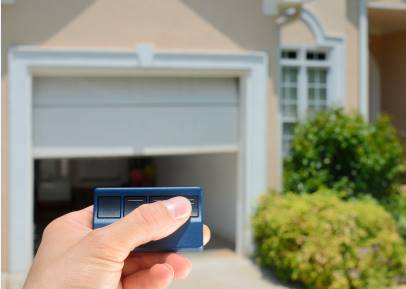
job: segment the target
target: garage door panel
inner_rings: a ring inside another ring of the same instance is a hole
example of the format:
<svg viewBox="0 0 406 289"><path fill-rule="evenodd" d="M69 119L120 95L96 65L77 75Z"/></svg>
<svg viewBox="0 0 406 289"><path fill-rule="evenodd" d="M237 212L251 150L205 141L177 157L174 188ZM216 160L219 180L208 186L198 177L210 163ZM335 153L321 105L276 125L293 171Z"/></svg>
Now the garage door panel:
<svg viewBox="0 0 406 289"><path fill-rule="evenodd" d="M160 86L160 79L149 80L150 85L149 90L154 90L150 94L156 95L156 103L122 102L116 100L128 99L130 95L137 97L140 90L135 86L129 85L124 89L127 93L120 93L114 80L108 79L98 87L83 86L80 81L73 89L71 83L72 79L61 79L47 78L34 83L34 132L33 139L35 148L50 148L82 147L101 148L130 147L135 151L141 151L146 148L157 147L184 147L221 146L236 145L238 141L238 127L239 109L236 85L235 81L231 79L224 79L223 83L207 79L201 80L200 92L194 81L190 86L187 81L180 81L175 79L173 85L176 89L170 89L169 80L165 79L166 85ZM104 90L104 103L97 102L97 92ZM209 99L228 99L229 102L214 102L202 99L207 95ZM179 100L186 99L187 95L192 95L196 100L188 102ZM176 101L157 101L160 94L162 99L170 99L172 95ZM78 95L82 96L87 101L80 101ZM92 80L92 85L97 86L98 82ZM109 81L111 86L103 85ZM120 79L119 84L125 85Z"/></svg>
<svg viewBox="0 0 406 289"><path fill-rule="evenodd" d="M230 78L144 78L137 77L129 78L117 78L87 77L83 78L75 77L39 77L34 79L35 86L34 87L35 91L34 106L75 106L89 106L132 105L206 105L214 104L238 105L238 96L236 79Z"/></svg>

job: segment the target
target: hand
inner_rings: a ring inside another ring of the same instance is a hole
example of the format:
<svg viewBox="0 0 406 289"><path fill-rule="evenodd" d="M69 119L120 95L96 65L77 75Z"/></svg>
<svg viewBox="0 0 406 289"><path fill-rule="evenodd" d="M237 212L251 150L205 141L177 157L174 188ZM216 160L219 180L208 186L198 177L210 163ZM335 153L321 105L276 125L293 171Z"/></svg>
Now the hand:
<svg viewBox="0 0 406 289"><path fill-rule="evenodd" d="M110 225L96 230L92 230L92 219L93 207L70 213L59 218L50 223L45 229L41 243L24 286L25 289L87 288L98 289L125 289L129 288L150 289L166 288L174 278L185 278L191 270L191 263L185 258L175 253L140 253L130 254L134 248L153 240L157 240L166 237L175 231L187 221L191 213L191 206L189 201L182 197L176 197L169 200L143 205L136 209L125 217ZM210 235L208 227L204 225L204 243L208 242Z"/></svg>

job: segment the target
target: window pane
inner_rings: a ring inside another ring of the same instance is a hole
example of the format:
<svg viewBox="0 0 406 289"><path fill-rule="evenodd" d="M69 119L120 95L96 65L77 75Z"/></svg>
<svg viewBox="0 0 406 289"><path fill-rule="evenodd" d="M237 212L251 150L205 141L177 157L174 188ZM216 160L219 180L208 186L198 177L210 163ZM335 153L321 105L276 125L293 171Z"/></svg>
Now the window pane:
<svg viewBox="0 0 406 289"><path fill-rule="evenodd" d="M282 101L288 97L290 93L290 90L289 92L290 88L288 87L282 87Z"/></svg>
<svg viewBox="0 0 406 289"><path fill-rule="evenodd" d="M314 105L309 105L307 111L307 117L310 118L314 117L315 115L318 110Z"/></svg>
<svg viewBox="0 0 406 289"><path fill-rule="evenodd" d="M315 73L314 69L308 69L308 82L310 83L314 83L315 81Z"/></svg>
<svg viewBox="0 0 406 289"><path fill-rule="evenodd" d="M325 88L320 88L319 93L320 99L322 100L326 100L327 98L327 89Z"/></svg>
<svg viewBox="0 0 406 289"><path fill-rule="evenodd" d="M326 53L324 52L319 52L317 55L317 60L325 60L326 58Z"/></svg>
<svg viewBox="0 0 406 289"><path fill-rule="evenodd" d="M293 136L293 134L296 123L285 123L287 122L283 123L282 132L283 130L282 137L282 144L283 156L287 156L289 152Z"/></svg>
<svg viewBox="0 0 406 289"><path fill-rule="evenodd" d="M295 124L293 123L284 123L283 126L283 133L284 137L291 138L293 135L294 128Z"/></svg>
<svg viewBox="0 0 406 289"><path fill-rule="evenodd" d="M285 59L296 59L297 57L297 51L293 50L283 50L281 53L281 57Z"/></svg>
<svg viewBox="0 0 406 289"><path fill-rule="evenodd" d="M293 67L284 67L282 71L282 81L286 83L294 84L297 80L297 68Z"/></svg>
<svg viewBox="0 0 406 289"><path fill-rule="evenodd" d="M284 105L283 108L283 113L284 117L295 118L297 117L297 105Z"/></svg>
<svg viewBox="0 0 406 289"><path fill-rule="evenodd" d="M306 54L306 59L312 61L318 60L318 61L322 60L320 61L326 60L327 56L326 52L320 51L307 51Z"/></svg>
<svg viewBox="0 0 406 289"><path fill-rule="evenodd" d="M309 60L313 60L314 58L314 53L312 52L307 52L306 55L306 59Z"/></svg>
<svg viewBox="0 0 406 289"><path fill-rule="evenodd" d="M297 87L290 87L289 89L289 93L287 99L294 101L298 100L297 99Z"/></svg>
<svg viewBox="0 0 406 289"><path fill-rule="evenodd" d="M283 117L296 118L298 109L297 110L298 89L297 85L298 85L297 81L298 77L298 67L283 67L282 70L281 99L281 108Z"/></svg>
<svg viewBox="0 0 406 289"><path fill-rule="evenodd" d="M326 83L327 81L327 70L325 69L321 69L323 70L319 70L320 76L320 82L322 83Z"/></svg>
<svg viewBox="0 0 406 289"><path fill-rule="evenodd" d="M285 67L284 69L283 67L282 79L283 81L288 83L293 84L297 82L297 68L293 67Z"/></svg>
<svg viewBox="0 0 406 289"><path fill-rule="evenodd" d="M328 93L327 88L327 79L328 69L324 68L308 68L307 70L308 86L307 90L308 94L308 110L307 108L308 117L314 116L317 112L326 108L327 104Z"/></svg>
<svg viewBox="0 0 406 289"><path fill-rule="evenodd" d="M315 90L313 87L309 87L308 94L309 101L310 100L314 100L315 98L315 93L316 95Z"/></svg>

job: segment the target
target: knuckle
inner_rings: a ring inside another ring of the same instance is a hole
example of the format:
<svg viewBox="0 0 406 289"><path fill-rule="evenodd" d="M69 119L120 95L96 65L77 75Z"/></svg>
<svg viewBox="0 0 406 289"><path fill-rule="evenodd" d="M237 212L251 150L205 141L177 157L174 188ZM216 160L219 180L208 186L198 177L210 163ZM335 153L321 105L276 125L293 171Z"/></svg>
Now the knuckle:
<svg viewBox="0 0 406 289"><path fill-rule="evenodd" d="M104 228L100 228L92 231L87 235L86 246L88 254L101 260L109 262L117 263L121 263L128 254L124 247L125 240L118 240L115 238L111 239L111 232L110 232Z"/></svg>
<svg viewBox="0 0 406 289"><path fill-rule="evenodd" d="M95 252L103 252L107 249L108 249L110 243L107 238L107 235L105 234L105 230L101 229L97 229L92 231L87 235L88 242L89 241L91 246L89 247Z"/></svg>
<svg viewBox="0 0 406 289"><path fill-rule="evenodd" d="M94 246L95 245L99 246L103 246L107 243L108 243L106 239L106 234L105 234L103 229L96 229L92 231L87 235L87 236Z"/></svg>

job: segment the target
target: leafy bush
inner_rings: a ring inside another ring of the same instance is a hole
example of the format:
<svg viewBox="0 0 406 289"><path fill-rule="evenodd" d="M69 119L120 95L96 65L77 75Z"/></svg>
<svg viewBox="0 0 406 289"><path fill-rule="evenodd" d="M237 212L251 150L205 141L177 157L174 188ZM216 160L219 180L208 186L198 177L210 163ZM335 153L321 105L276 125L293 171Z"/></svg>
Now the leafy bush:
<svg viewBox="0 0 406 289"><path fill-rule="evenodd" d="M404 244L398 233L392 218L383 208L373 202L363 201L342 201L336 196L319 193L298 195L289 193L284 195L280 194L267 194L262 198L257 212L253 219L253 227L254 235L257 245L257 255L259 262L263 265L274 269L277 275L283 279L303 283L307 288L318 289L357 289L361 288L376 289L390 285L406 271L406 257Z"/></svg>
<svg viewBox="0 0 406 289"><path fill-rule="evenodd" d="M400 233L404 240L406 240L406 191L402 191L398 194L395 194L386 198L381 201L381 203L388 212L392 215L396 222Z"/></svg>
<svg viewBox="0 0 406 289"><path fill-rule="evenodd" d="M313 192L324 187L347 193L347 197L366 193L378 198L388 195L396 191L401 181L404 168L401 163L402 148L394 130L387 118L383 117L373 124L367 124L360 115L348 116L342 110L322 111L313 119L306 123L297 127L294 136L290 155L286 158L284 175L285 179L285 190L296 192Z"/></svg>

